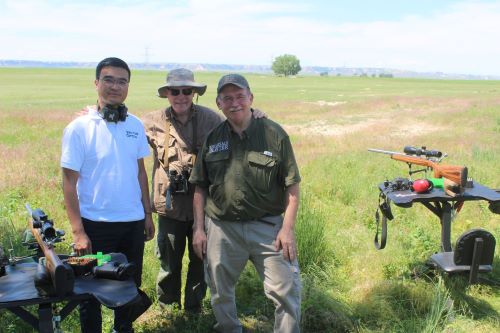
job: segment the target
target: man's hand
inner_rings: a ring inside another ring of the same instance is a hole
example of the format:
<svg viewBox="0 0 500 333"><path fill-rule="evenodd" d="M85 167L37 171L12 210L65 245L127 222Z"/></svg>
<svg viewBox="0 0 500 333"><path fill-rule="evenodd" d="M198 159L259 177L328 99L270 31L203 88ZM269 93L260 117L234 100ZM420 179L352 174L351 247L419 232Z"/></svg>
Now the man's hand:
<svg viewBox="0 0 500 333"><path fill-rule="evenodd" d="M253 113L252 113L254 118L256 119L263 118L268 118L266 113L260 110L255 108L254 110L253 108Z"/></svg>
<svg viewBox="0 0 500 333"><path fill-rule="evenodd" d="M282 227L278 233L275 242L275 251L283 250L283 257L287 260L291 262L295 260L297 255L295 237L293 229Z"/></svg>
<svg viewBox="0 0 500 333"><path fill-rule="evenodd" d="M153 239L155 234L155 227L152 219L152 215L150 214L146 214L145 217L145 241L148 241Z"/></svg>
<svg viewBox="0 0 500 333"><path fill-rule="evenodd" d="M89 110L89 108L96 108L96 105L91 105L93 106L89 106L83 107L79 112L78 110L75 114L75 119L81 116L84 116L88 114Z"/></svg>
<svg viewBox="0 0 500 333"><path fill-rule="evenodd" d="M86 233L82 231L83 232L73 233L74 250L78 256L80 256L88 254L92 254L92 244Z"/></svg>
<svg viewBox="0 0 500 333"><path fill-rule="evenodd" d="M299 184L297 183L286 188L286 206L283 221L283 225L277 235L275 242L275 250L278 251L282 248L284 258L291 262L297 258L297 252L294 231L294 226L295 226L298 208L300 191L299 190Z"/></svg>
<svg viewBox="0 0 500 333"><path fill-rule="evenodd" d="M196 254L202 261L206 254L207 242L207 237L205 231L202 229L195 229L193 232L193 248Z"/></svg>

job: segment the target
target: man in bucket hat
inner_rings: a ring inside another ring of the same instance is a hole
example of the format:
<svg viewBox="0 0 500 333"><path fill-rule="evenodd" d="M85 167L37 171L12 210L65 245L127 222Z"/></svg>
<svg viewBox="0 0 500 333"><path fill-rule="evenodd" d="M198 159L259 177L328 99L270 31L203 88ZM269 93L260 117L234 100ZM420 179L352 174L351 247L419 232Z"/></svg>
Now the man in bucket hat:
<svg viewBox="0 0 500 333"><path fill-rule="evenodd" d="M181 87L192 88L201 96L205 93L206 89L206 84L194 82L194 74L190 70L182 68L171 70L167 75L166 84L158 88L158 96L164 98L168 98L167 92L169 88L179 88Z"/></svg>
<svg viewBox="0 0 500 333"><path fill-rule="evenodd" d="M194 254L191 243L193 218L192 202L194 190L192 186L187 186L187 179L195 160L198 149L209 132L221 122L221 117L210 109L193 103L194 94L201 96L206 92L206 84L195 82L193 73L189 69L179 68L168 72L166 83L158 88L158 96L169 100L170 107L147 114L143 119L148 141L154 153L152 180L152 208L158 215L157 255L160 261L160 268L157 279L157 288L158 300L161 305L176 304L181 307L181 279L182 261L188 239L189 260L185 290L184 307L186 311L198 312L206 292L202 260Z"/></svg>
<svg viewBox="0 0 500 333"><path fill-rule="evenodd" d="M193 103L194 94L201 96L206 92L206 85L195 81L193 73L189 69L179 68L170 71L167 76L166 83L158 88L158 96L169 100L170 107L147 114L143 119L147 137L154 154L154 161L152 177L152 210L158 214L157 256L160 260L160 268L157 280L157 291L159 303L163 305L176 304L181 308L181 278L182 262L187 240L189 259L184 299L184 309L189 312L198 312L201 308L201 302L205 295L206 287L202 260L195 255L192 245L193 209L194 186L187 182L195 161L196 155L209 132L222 122L222 117L210 109ZM256 111L254 117L262 117L264 113Z"/></svg>

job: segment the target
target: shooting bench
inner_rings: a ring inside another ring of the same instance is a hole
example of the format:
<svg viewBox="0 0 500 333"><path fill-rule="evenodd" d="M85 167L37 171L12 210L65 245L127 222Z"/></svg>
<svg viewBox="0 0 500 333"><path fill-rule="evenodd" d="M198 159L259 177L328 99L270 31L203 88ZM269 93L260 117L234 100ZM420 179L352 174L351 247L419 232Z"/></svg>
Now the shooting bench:
<svg viewBox="0 0 500 333"><path fill-rule="evenodd" d="M115 308L129 304L137 300L140 296L133 279L122 281L106 279L98 279L91 276L80 276L75 279L73 293L63 296L42 296L34 285L34 278L37 271L38 263L33 260L25 260L12 265L6 266L6 275L0 277L0 309L6 309L13 313L36 330L42 333L54 333L53 321L63 321L81 301L95 298L102 304L110 308ZM120 253L115 253L110 255L113 261L127 263L126 257ZM38 318L23 307L38 304ZM61 302L67 302L60 311L53 312L54 305Z"/></svg>
<svg viewBox="0 0 500 333"><path fill-rule="evenodd" d="M465 188L465 192L461 195L456 197L451 197L445 194L444 190L435 188L428 193L419 194L409 190L397 191L390 191L386 193L387 197L397 206L405 208L410 208L415 203L421 203L439 218L441 226L441 252L435 254L431 256L431 261L434 266L448 273L469 272L469 283L476 283L478 272L491 272L495 246L495 239L492 234L485 230L477 229L469 230L459 237L456 243L454 251L451 244L451 225L453 212L462 202L484 200L492 202L500 203L500 194L493 190L473 181L470 186ZM384 192L385 188L383 183L379 185L380 191Z"/></svg>

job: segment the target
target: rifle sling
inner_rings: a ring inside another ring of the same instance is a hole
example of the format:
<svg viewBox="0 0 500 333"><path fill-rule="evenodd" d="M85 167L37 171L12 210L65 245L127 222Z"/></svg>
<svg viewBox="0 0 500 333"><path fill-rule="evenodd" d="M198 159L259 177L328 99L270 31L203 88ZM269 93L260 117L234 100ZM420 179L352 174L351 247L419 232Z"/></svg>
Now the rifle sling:
<svg viewBox="0 0 500 333"><path fill-rule="evenodd" d="M377 250L384 249L386 245L387 235L387 218L386 213L382 212L382 222L380 240L379 244L379 234L380 216L379 212L381 209L381 199L383 199L386 206L390 208L390 201L386 195L382 192L380 192L379 197L379 203L375 214L376 226L376 234L374 240L374 244ZM390 216L391 220L393 218L391 212Z"/></svg>
<svg viewBox="0 0 500 333"><path fill-rule="evenodd" d="M377 250L379 250L384 249L386 245L387 233L387 220L386 216L382 213L382 224L381 231L380 244L378 239L379 235L379 229L380 217L379 210L378 208L375 215L376 221L376 234L374 240L374 244Z"/></svg>

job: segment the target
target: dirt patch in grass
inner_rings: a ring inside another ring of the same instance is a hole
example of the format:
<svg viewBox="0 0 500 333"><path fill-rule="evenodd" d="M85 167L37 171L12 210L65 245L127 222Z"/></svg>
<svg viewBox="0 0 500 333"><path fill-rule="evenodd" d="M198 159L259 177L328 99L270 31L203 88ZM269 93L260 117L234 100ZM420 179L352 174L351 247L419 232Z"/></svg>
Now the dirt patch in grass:
<svg viewBox="0 0 500 333"><path fill-rule="evenodd" d="M284 127L287 132L301 135L338 136L343 136L349 134L353 134L357 132L365 132L376 133L381 131L381 129L391 129L390 131L384 131L387 135L396 137L401 136L413 136L431 133L432 132L442 130L442 127L421 122L401 125L394 129L392 129L391 125L392 120L386 118L384 119L378 118L376 119L368 119L349 124L330 124L325 120L318 120L298 125L285 125Z"/></svg>
<svg viewBox="0 0 500 333"><path fill-rule="evenodd" d="M438 126L425 123L415 123L413 124L408 124L398 128L389 132L388 131L388 135L392 137L400 137L404 138L409 137L419 136L443 130L446 128Z"/></svg>
<svg viewBox="0 0 500 333"><path fill-rule="evenodd" d="M345 104L348 102L344 101L335 101L329 102L322 100L318 100L320 101L312 102L302 102L305 104L311 104L321 106L332 106L332 107Z"/></svg>
<svg viewBox="0 0 500 333"><path fill-rule="evenodd" d="M341 136L350 133L363 130L370 127L375 125L381 121L379 120L372 119L353 124L345 125L329 124L324 120L318 120L298 125L286 125L285 130L290 133L297 133L303 135L311 135L334 136Z"/></svg>

